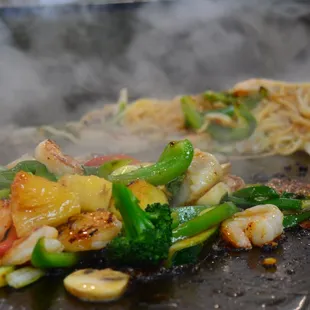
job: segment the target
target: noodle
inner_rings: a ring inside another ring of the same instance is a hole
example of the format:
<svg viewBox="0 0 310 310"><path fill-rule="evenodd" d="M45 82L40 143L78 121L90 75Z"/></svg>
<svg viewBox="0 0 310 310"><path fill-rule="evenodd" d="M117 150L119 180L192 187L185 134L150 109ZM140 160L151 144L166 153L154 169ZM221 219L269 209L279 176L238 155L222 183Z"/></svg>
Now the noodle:
<svg viewBox="0 0 310 310"><path fill-rule="evenodd" d="M237 153L245 155L272 154L288 155L300 150L304 150L310 154L310 84L297 84L261 79L251 79L237 84L230 91L242 93L257 91L262 87L268 89L268 96L260 102L252 112L257 121L257 128L251 137L237 143L225 144L212 140L207 130L210 120L216 118L226 123L232 120L226 116L214 113L205 117L205 123L196 134L188 135L185 126L185 121L179 97L169 100L141 99L127 106L119 124L134 134L143 134L149 138L153 137L168 139L177 133L184 137L189 137L196 147L205 148L209 151L216 150L221 150L225 153ZM205 100L202 95L192 96L196 103L199 111L207 111L221 107L225 107L224 103L218 102L212 103ZM92 117L97 120L104 115L111 117L112 108L108 107L82 118L85 121Z"/></svg>

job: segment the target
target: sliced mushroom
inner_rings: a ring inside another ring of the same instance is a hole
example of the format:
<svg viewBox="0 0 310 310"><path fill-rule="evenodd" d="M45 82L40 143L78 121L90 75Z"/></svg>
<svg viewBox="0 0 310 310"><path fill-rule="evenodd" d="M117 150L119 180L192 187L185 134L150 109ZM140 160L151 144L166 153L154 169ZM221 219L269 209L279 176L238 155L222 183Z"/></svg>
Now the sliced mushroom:
<svg viewBox="0 0 310 310"><path fill-rule="evenodd" d="M64 279L64 285L67 291L76 297L82 300L87 301L95 301L100 302L111 301L119 298L123 295L126 290L130 278L127 274L117 271L108 268L108 269L99 270L95 269L87 269L75 271Z"/></svg>

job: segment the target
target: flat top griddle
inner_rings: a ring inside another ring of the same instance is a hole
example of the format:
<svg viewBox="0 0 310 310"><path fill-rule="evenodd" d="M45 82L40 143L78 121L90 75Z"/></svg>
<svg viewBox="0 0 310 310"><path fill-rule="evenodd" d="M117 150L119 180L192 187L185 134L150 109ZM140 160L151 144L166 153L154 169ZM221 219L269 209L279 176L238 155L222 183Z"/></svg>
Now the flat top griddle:
<svg viewBox="0 0 310 310"><path fill-rule="evenodd" d="M149 277L134 281L128 294L122 299L114 303L102 304L85 303L79 301L65 292L61 278L54 276L48 277L29 287L22 290L13 290L6 288L0 290L0 309L25 310L56 310L60 309L73 310L86 309L133 310L156 309L223 309L227 310L242 309L264 309L299 310L310 309L309 291L310 257L310 233L299 229L295 229L286 233L286 237L277 249L271 252L255 249L249 252L228 252L216 247L212 249L206 257L199 265L190 267L183 270L177 270L171 273L165 273L155 278ZM239 160L233 161L233 173L243 176L247 182L264 181L274 175L300 178L310 181L307 171L310 159L307 155L301 153L293 156L284 158L279 156L257 159ZM260 264L264 257L274 257L278 260L276 269L266 269ZM145 153L141 159L147 159Z"/></svg>

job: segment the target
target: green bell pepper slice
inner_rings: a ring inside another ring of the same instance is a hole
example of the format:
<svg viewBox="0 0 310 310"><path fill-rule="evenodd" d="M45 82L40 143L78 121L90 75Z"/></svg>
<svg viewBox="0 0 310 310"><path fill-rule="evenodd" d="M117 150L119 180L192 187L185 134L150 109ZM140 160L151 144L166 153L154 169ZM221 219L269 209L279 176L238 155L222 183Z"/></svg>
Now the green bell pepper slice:
<svg viewBox="0 0 310 310"><path fill-rule="evenodd" d="M114 183L119 183L128 184L133 181L140 179L144 180L149 183L155 185L164 185L170 182L178 177L182 175L186 172L192 161L194 153L194 149L192 143L187 139L179 141L169 143L164 150L159 159L155 164L145 167L140 168L136 170L120 175L109 175L108 180Z"/></svg>
<svg viewBox="0 0 310 310"><path fill-rule="evenodd" d="M171 209L171 213L173 220L173 227L176 227L181 224L186 222L198 216L205 210L210 209L215 207L213 206L186 206L182 207L175 207Z"/></svg>
<svg viewBox="0 0 310 310"><path fill-rule="evenodd" d="M231 217L234 214L239 211L237 207L231 202L227 202L220 205L216 206L207 212L195 217L192 219L181 224L172 231L172 239L173 243L179 240L191 237L204 231L214 226L219 224L226 219Z"/></svg>
<svg viewBox="0 0 310 310"><path fill-rule="evenodd" d="M251 113L246 107L245 105L236 105L234 109L235 110L235 114L238 120L238 126L233 128L229 127L225 127L215 123L211 123L208 127L207 130L213 139L222 142L231 142L245 139L251 136L254 132L257 126L257 122L255 118Z"/></svg>
<svg viewBox="0 0 310 310"><path fill-rule="evenodd" d="M31 262L33 266L41 269L56 268L67 268L72 267L79 262L79 253L52 253L47 251L44 243L46 238L42 237L37 242L32 253Z"/></svg>
<svg viewBox="0 0 310 310"><path fill-rule="evenodd" d="M185 126L193 129L198 130L203 124L203 116L196 109L195 101L189 96L183 96L181 99L181 106L185 119Z"/></svg>

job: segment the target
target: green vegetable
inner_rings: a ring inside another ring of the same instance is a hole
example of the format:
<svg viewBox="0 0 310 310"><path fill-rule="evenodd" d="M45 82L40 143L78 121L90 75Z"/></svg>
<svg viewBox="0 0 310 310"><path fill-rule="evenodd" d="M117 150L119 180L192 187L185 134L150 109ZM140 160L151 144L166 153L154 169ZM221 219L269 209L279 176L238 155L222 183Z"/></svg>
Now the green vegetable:
<svg viewBox="0 0 310 310"><path fill-rule="evenodd" d="M251 136L255 130L257 123L255 118L247 108L243 105L236 106L235 107L235 116L236 114L238 124L237 127L231 128L233 127L225 127L220 125L216 123L211 123L208 127L207 131L209 132L213 139L222 142L231 142L239 140L243 140Z"/></svg>
<svg viewBox="0 0 310 310"><path fill-rule="evenodd" d="M39 176L43 177L51 181L57 181L57 179L54 174L49 172L45 165L35 160L28 160L20 162L19 162L16 166L9 170L16 173L20 171L28 172L33 174Z"/></svg>
<svg viewBox="0 0 310 310"><path fill-rule="evenodd" d="M181 105L183 113L184 114L186 127L192 128L196 130L200 128L203 124L203 117L196 109L196 105L194 100L189 96L185 96L181 98Z"/></svg>
<svg viewBox="0 0 310 310"><path fill-rule="evenodd" d="M235 115L235 109L233 105L232 105L230 106L229 106L225 108L213 110L207 111L206 114L219 113L232 117Z"/></svg>
<svg viewBox="0 0 310 310"><path fill-rule="evenodd" d="M57 179L55 175L48 171L48 170L45 165L35 160L28 160L20 162L17 165L10 169L4 170L5 171L0 171L0 189L9 189L14 179L17 172L22 171L34 174L35 175L40 176L52 181L57 181Z"/></svg>
<svg viewBox="0 0 310 310"><path fill-rule="evenodd" d="M112 123L118 123L123 117L127 108L128 104L128 98L127 89L122 89L120 93L120 95L117 103L118 107L118 111L117 112L112 118Z"/></svg>
<svg viewBox="0 0 310 310"><path fill-rule="evenodd" d="M5 286L9 283L7 283L6 278L7 275L15 270L15 267L13 266L1 266L0 269L0 288Z"/></svg>
<svg viewBox="0 0 310 310"><path fill-rule="evenodd" d="M208 91L203 94L205 99L211 102L222 102L222 103L230 105L236 103L238 98L233 94L232 94L225 92L216 92Z"/></svg>
<svg viewBox="0 0 310 310"><path fill-rule="evenodd" d="M222 204L215 207L209 211L202 214L188 221L181 224L176 228L172 232L173 239L173 243L179 240L187 238L193 236L202 232L216 225L217 225L237 212L238 212L238 208L231 202L227 202Z"/></svg>
<svg viewBox="0 0 310 310"><path fill-rule="evenodd" d="M239 206L254 206L264 201L280 197L278 193L273 189L267 186L263 185L256 185L258 186L253 186L244 188L240 190L236 191L226 198L227 200L231 201Z"/></svg>
<svg viewBox="0 0 310 310"><path fill-rule="evenodd" d="M214 208L214 206L186 206L182 207L178 207L172 208L173 225L176 226L188 221L199 215L199 214L205 210L212 208Z"/></svg>
<svg viewBox="0 0 310 310"><path fill-rule="evenodd" d="M299 211L297 210L302 210L303 208L304 203L306 203L305 208L307 204L306 201L299 200L295 199L285 198L277 198L275 199L267 200L262 203L263 204L272 204L276 206L281 210L294 210Z"/></svg>
<svg viewBox="0 0 310 310"><path fill-rule="evenodd" d="M16 173L8 170L4 171L1 171L0 174L0 189L9 189L15 177Z"/></svg>
<svg viewBox="0 0 310 310"><path fill-rule="evenodd" d="M224 199L230 201L243 208L254 206L261 204L271 204L276 205L279 209L284 211L289 210L295 210L295 211L308 209L310 206L310 200L302 200L289 197L295 197L291 194L287 193L280 195L273 189L267 186L262 185L247 187L233 193L229 196L226 196Z"/></svg>
<svg viewBox="0 0 310 310"><path fill-rule="evenodd" d="M35 268L29 267L26 267L19 269L10 273L6 276L6 280L9 286L10 286L17 289L20 288L24 287L31 284L35 282L45 275L44 271Z"/></svg>
<svg viewBox="0 0 310 310"><path fill-rule="evenodd" d="M171 211L168 205L154 204L147 207L145 211L140 208L137 199L126 185L113 183L112 192L115 202L116 208L120 211L123 221L123 234L113 239L106 247L106 257L109 263L125 266L141 267L156 266L167 259L169 249L171 245L172 229L172 224Z"/></svg>
<svg viewBox="0 0 310 310"><path fill-rule="evenodd" d="M10 189L3 189L1 190L0 191L0 199L4 199L9 198L10 194Z"/></svg>
<svg viewBox="0 0 310 310"><path fill-rule="evenodd" d="M283 223L284 228L290 228L296 226L300 223L306 220L310 219L310 211L308 211L306 212L297 214L287 215L284 216Z"/></svg>
<svg viewBox="0 0 310 310"><path fill-rule="evenodd" d="M185 139L180 141L174 142L170 142L166 147L160 157L158 161L154 164L150 166L144 167L138 169L124 174L118 175L109 175L108 180L115 183L122 183L127 184L135 180L140 179L144 180L154 185L162 185L166 184L170 182L176 178L182 175L186 172L192 161L194 152L193 146L189 140Z"/></svg>
<svg viewBox="0 0 310 310"><path fill-rule="evenodd" d="M98 172L98 176L102 178L108 179L109 175L114 171L119 168L120 168L129 164L133 160L128 159L124 159L122 160L112 160L105 163L99 167Z"/></svg>
<svg viewBox="0 0 310 310"><path fill-rule="evenodd" d="M265 87L260 87L259 91L254 93L250 93L247 95L243 96L239 96L233 93L223 92L216 92L208 91L204 93L204 98L209 101L212 102L221 102L228 105L232 105L236 104L236 103L245 105L247 108L251 110L257 106L260 101L268 96L268 91Z"/></svg>
<svg viewBox="0 0 310 310"><path fill-rule="evenodd" d="M79 262L79 255L76 253L52 253L47 251L45 247L45 237L39 239L34 248L32 253L31 262L33 266L39 268L43 269L50 268L62 268L71 267L75 265Z"/></svg>
<svg viewBox="0 0 310 310"><path fill-rule="evenodd" d="M174 266L193 263L197 262L197 260L206 242L210 242L213 238L217 236L219 230L219 226L215 226L211 228L196 235L195 236L178 241L171 246L169 250L169 254L168 258L165 263L165 267L170 268L168 267Z"/></svg>
<svg viewBox="0 0 310 310"><path fill-rule="evenodd" d="M266 88L262 87L260 87L259 91L256 93L245 96L239 97L240 99L240 103L244 105L249 109L251 110L257 107L257 106L260 101L268 96L268 91Z"/></svg>
<svg viewBox="0 0 310 310"><path fill-rule="evenodd" d="M84 175L88 176L93 175L98 176L98 172L100 167L94 166L82 166L84 171Z"/></svg>

